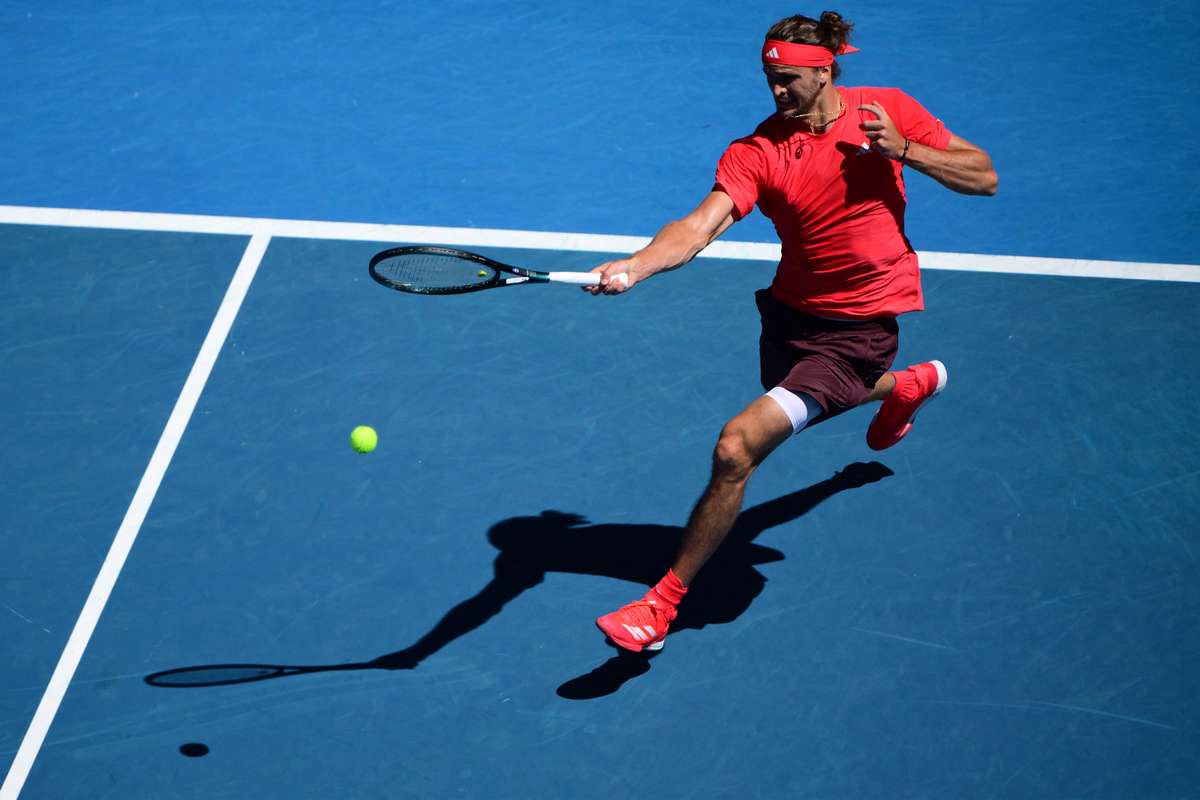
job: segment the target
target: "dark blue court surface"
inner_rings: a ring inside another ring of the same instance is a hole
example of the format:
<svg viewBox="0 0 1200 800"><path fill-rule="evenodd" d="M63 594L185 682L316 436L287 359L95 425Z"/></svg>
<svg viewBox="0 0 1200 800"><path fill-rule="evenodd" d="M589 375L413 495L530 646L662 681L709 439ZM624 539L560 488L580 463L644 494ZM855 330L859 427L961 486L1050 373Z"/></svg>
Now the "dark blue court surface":
<svg viewBox="0 0 1200 800"><path fill-rule="evenodd" d="M1200 297L1193 285L937 273L927 279L931 312L908 320L901 360L940 355L951 367L951 388L902 447L876 456L862 442L866 410L825 423L791 442L756 475L739 532L696 587L669 647L653 660L614 657L590 622L661 573L703 477L713 432L753 394L755 317L749 298L767 266L705 261L616 301L551 287L445 299L407 297L377 288L360 267L377 245L274 240L27 785L27 797L142 796L605 796L641 786L634 767L652 751L659 783L670 796L1186 796L1194 781L1196 609L1197 436L1187 424L1189 370L1145 353L1190 353L1180 320ZM92 520L90 542L61 521L63 493L90 490L46 455L27 467L26 506L56 509L51 526L18 516L10 541L23 547L8 595L41 604L8 627L52 646L24 645L10 678L8 741L15 743L118 512ZM153 415L154 367L135 357L113 380L138 402L114 403L130 425ZM94 233L93 244L145 264L161 237ZM380 449L362 458L345 444L350 427L366 420L381 430ZM521 263L584 266L594 255L495 251ZM238 664L339 668L261 679ZM85 446L107 449L76 415L59 422ZM44 251L47 238L16 229L6 247ZM76 308L101 331L111 310ZM186 759L178 749L192 742L211 748L203 759ZM1024 308L1060 309L1061 320L1023 315ZM104 468L113 485L129 486L135 475ZM38 409L14 417L32 429Z"/></svg>
<svg viewBox="0 0 1200 800"><path fill-rule="evenodd" d="M0 694L0 741L14 750L78 614L174 402L246 242L239 237L60 230L5 225L0 231L0 277L5 299L0 315L0 381L4 423L0 428L0 482L4 486L3 551L0 573L6 691Z"/></svg>
<svg viewBox="0 0 1200 800"><path fill-rule="evenodd" d="M900 446L876 454L863 441L871 408L826 421L784 445L753 478L739 526L693 587L661 655L617 655L592 624L663 575L707 472L720 425L758 395L755 290L770 281L772 264L704 259L618 298L593 298L568 287L528 287L446 299L400 295L370 281L365 262L388 242L272 238L56 714L37 710L205 339L247 248L248 236L0 225L0 479L5 490L0 525L0 763L10 776L0 799L151 798L1200 798L1200 435L1193 421L1200 283L926 271L927 312L903 318L900 364L937 357L950 367L949 387ZM767 112L754 58L763 29L793 9L485 4L172 12L143 7L5 10L0 52L15 97L48 99L10 139L0 203L646 235L705 192L719 150ZM1003 190L993 201L956 197L915 175L910 230L919 249L1196 263L1194 67L1183 60L1195 8L1144 5L1086 13L1015 4L983 11L920 4L903 11L851 6L864 46L848 83L894 83L902 65L921 100L998 158ZM1119 11L1154 44L1154 75L1094 55ZM589 269L612 254L486 247L492 258L540 268ZM1114 94L1151 119L1133 157L1128 124L1108 123ZM346 439L358 423L379 429L379 449L357 456ZM733 229L732 239L771 240L761 218ZM50 724L41 746L27 746L38 719ZM448 121L447 102L472 112Z"/></svg>

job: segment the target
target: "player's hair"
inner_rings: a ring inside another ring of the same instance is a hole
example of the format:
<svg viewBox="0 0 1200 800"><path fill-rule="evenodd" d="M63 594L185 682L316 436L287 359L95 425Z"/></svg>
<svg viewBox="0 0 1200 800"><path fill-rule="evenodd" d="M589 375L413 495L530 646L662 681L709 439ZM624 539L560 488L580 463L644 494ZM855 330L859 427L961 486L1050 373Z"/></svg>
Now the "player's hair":
<svg viewBox="0 0 1200 800"><path fill-rule="evenodd" d="M848 42L854 23L844 19L837 11L823 11L818 21L802 15L791 16L777 22L768 30L766 38L781 41L823 46L835 53ZM840 74L840 67L836 59L832 66L832 77L836 81Z"/></svg>

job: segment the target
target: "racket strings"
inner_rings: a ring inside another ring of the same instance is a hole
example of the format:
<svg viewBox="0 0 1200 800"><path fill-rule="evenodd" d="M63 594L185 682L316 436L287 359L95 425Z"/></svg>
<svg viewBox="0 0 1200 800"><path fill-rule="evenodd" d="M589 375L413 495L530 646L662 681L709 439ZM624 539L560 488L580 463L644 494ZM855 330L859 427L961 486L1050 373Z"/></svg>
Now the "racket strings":
<svg viewBox="0 0 1200 800"><path fill-rule="evenodd" d="M408 253L385 259L376 265L375 270L386 280L409 290L424 291L438 291L479 286L494 281L498 275L497 271L479 262L448 254L428 253Z"/></svg>

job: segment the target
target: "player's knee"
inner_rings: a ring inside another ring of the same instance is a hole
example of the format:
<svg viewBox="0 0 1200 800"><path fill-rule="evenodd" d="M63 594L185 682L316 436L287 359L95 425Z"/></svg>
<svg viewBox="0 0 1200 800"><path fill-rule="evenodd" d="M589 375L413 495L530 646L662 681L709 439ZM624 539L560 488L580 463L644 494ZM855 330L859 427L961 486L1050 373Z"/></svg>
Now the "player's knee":
<svg viewBox="0 0 1200 800"><path fill-rule="evenodd" d="M714 474L727 479L737 480L744 479L753 471L756 459L748 443L749 439L745 423L735 419L727 424L722 430L713 453Z"/></svg>

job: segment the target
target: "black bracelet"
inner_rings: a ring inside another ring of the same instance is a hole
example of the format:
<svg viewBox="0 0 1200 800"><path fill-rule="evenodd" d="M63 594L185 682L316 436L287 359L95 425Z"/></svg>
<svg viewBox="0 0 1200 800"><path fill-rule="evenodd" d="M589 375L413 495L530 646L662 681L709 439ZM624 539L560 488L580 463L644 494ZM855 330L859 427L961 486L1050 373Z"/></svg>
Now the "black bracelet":
<svg viewBox="0 0 1200 800"><path fill-rule="evenodd" d="M905 143L904 149L900 158L900 163L904 164L909 149L910 141L907 137Z"/></svg>

